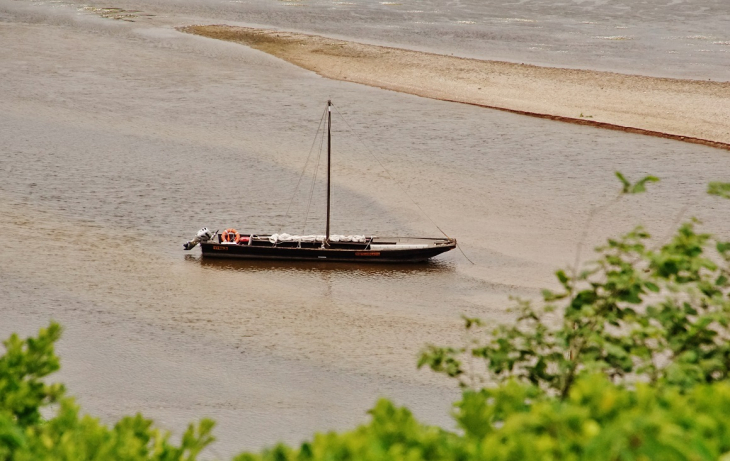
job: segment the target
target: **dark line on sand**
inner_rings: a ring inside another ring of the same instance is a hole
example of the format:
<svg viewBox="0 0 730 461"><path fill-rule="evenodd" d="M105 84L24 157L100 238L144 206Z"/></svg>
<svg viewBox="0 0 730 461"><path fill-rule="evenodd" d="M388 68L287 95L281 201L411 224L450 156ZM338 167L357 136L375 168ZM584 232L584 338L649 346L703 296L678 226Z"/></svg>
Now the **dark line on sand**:
<svg viewBox="0 0 730 461"><path fill-rule="evenodd" d="M640 128L624 126L610 123L562 116L539 113L477 103L472 102L425 96L431 99L435 99L450 102L470 105L479 107L497 110L528 116L545 119L611 130L656 137L702 145L713 147L730 151L730 143L722 142L687 136L678 135Z"/></svg>

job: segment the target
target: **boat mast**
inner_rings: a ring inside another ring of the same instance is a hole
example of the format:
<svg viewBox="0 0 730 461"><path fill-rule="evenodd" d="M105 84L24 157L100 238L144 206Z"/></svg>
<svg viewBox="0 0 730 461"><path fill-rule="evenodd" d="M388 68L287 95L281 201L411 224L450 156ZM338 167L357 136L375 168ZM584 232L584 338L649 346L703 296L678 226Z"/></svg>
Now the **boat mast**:
<svg viewBox="0 0 730 461"><path fill-rule="evenodd" d="M328 100L327 104L328 108L327 134L328 138L327 140L328 144L327 151L327 205L326 228L325 246L329 246L330 228L330 212L331 188L330 184L331 166L331 100Z"/></svg>

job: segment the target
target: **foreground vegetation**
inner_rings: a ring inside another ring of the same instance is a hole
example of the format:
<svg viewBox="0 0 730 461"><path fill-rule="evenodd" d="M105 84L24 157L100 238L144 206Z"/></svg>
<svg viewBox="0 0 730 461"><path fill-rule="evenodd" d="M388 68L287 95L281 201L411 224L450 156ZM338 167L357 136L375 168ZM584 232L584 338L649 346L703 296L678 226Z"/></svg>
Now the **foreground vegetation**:
<svg viewBox="0 0 730 461"><path fill-rule="evenodd" d="M489 330L481 320L464 318L468 341L459 347L426 346L418 364L454 378L464 390L461 401L454 403L454 417L461 431L457 433L420 424L408 410L381 399L371 411L372 421L349 432L322 434L296 448L280 445L258 454L243 453L236 460L641 460L730 460L730 243L696 231L696 222L688 221L667 241L650 245L649 235L640 227L598 249L598 261L556 272L562 292L544 291L544 302L538 308L528 301L516 301L516 322ZM0 360L0 460L194 460L212 441L213 422L207 419L189 427L177 444L141 415L123 418L111 427L82 414L60 384L47 384L44 379L60 367L53 348L62 331L53 323L36 337L23 340L14 335L4 342L5 351ZM619 175L623 185L621 194L642 193L653 176L632 184ZM730 184L711 183L709 194L730 199Z"/></svg>

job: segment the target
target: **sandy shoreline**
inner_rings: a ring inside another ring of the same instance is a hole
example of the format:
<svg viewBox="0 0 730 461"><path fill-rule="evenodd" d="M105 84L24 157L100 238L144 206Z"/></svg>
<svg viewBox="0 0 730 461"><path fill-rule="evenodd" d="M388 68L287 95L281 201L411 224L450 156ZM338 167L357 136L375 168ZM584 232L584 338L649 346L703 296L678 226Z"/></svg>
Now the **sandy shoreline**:
<svg viewBox="0 0 730 461"><path fill-rule="evenodd" d="M475 105L527 115L702 144L730 150L730 82L720 82L649 77L595 71L557 68L470 59L358 43L305 34L221 25L200 25L180 28L184 32L241 43L332 79L343 80L430 98Z"/></svg>

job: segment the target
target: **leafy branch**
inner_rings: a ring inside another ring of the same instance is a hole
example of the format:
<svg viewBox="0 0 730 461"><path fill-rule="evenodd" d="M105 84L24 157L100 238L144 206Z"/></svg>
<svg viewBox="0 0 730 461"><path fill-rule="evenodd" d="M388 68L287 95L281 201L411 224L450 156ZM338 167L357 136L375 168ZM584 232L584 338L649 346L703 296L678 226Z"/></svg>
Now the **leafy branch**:
<svg viewBox="0 0 730 461"><path fill-rule="evenodd" d="M536 308L528 301L518 301L512 311L517 315L514 324L500 326L488 331L472 319L464 326L468 329L480 328L479 339L468 347L458 348L429 345L422 352L418 364L458 379L461 386L465 387L463 363L468 356L483 360L486 382L501 383L513 379L534 385L546 392L567 398L580 375L601 372L615 383L651 382L676 386L685 389L697 383L708 383L727 379L730 373L730 244L696 231L694 220L681 225L668 243L656 249L648 247L649 234L640 227L597 248L599 258L579 272L575 267L571 275L560 269L555 273L562 289L557 292L544 290L542 307ZM648 176L633 184L617 173L623 187L620 195L644 192L646 183L656 181L656 177ZM730 190L730 184L713 183L709 191L721 197Z"/></svg>
<svg viewBox="0 0 730 461"><path fill-rule="evenodd" d="M60 384L45 384L42 379L59 369L59 360L54 351L54 343L60 338L61 328L57 323L51 323L48 328L41 329L38 336L22 340L15 334L4 342L5 354L0 357L0 460L12 460L16 461L105 459L167 461L193 461L214 439L212 435L213 421L204 419L196 425L190 424L178 446L169 442L170 434L153 427L152 421L144 418L139 414L122 418L111 428L104 426L96 419L86 416L80 416L78 407L71 398L65 396L65 388ZM46 420L41 415L42 410L48 413L55 409L55 415Z"/></svg>

